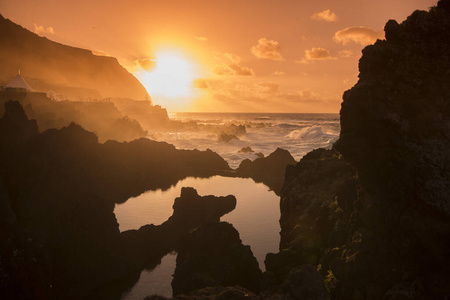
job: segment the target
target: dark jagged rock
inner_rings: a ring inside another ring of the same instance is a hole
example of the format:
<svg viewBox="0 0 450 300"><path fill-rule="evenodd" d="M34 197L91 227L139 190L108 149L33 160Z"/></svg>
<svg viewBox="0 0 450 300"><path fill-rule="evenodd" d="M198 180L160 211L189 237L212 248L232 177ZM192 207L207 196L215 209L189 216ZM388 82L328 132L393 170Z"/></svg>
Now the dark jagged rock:
<svg viewBox="0 0 450 300"><path fill-rule="evenodd" d="M297 162L288 151L279 148L265 158L258 158L253 161L246 159L241 163L236 171L239 177L249 177L258 182L262 182L271 188L275 193L279 194L284 181L286 166L295 164Z"/></svg>
<svg viewBox="0 0 450 300"><path fill-rule="evenodd" d="M139 271L145 268L153 268L161 263L161 258L171 251L178 250L189 233L201 226L207 224L219 223L220 217L232 211L236 205L236 198L231 195L224 197L216 197L211 195L205 196L199 196L195 189L188 187L182 188L180 197L176 198L173 207L174 210L172 216L162 224L158 226L152 224L143 226L137 230L129 230L121 233L122 247L122 252L125 257L129 257L133 259L132 264ZM137 278L136 279L124 287L130 287L136 282Z"/></svg>
<svg viewBox="0 0 450 300"><path fill-rule="evenodd" d="M231 134L238 136L242 136L246 134L246 127L243 125L239 125L231 124L225 128L226 133Z"/></svg>
<svg viewBox="0 0 450 300"><path fill-rule="evenodd" d="M3 148L12 148L18 144L23 143L38 135L38 128L37 124L35 120L28 120L22 107L18 102L9 101L5 103L5 113L4 117L0 119L0 135L2 138L2 144L1 144Z"/></svg>
<svg viewBox="0 0 450 300"><path fill-rule="evenodd" d="M254 154L259 158L264 158L265 157L263 153L259 152Z"/></svg>
<svg viewBox="0 0 450 300"><path fill-rule="evenodd" d="M192 292L187 295L179 295L173 298L179 300L255 300L259 299L255 294L239 286L232 287L210 287L198 290Z"/></svg>
<svg viewBox="0 0 450 300"><path fill-rule="evenodd" d="M403 289L415 286L420 288L415 293L414 297L440 298L450 294L450 290L444 283L450 280L446 266L450 265L450 256L448 250L450 234L450 183L448 179L450 174L450 84L450 14L447 8L450 1L444 0L428 12L416 11L401 24L389 20L386 26L386 39L364 49L360 64L360 80L353 88L345 93L341 113L341 136L336 146L346 159L355 166L361 183L359 202L364 205L364 232L360 229L353 231L360 234L362 241L350 249L366 249L371 255L370 263L364 260L360 252L354 256L353 268L344 264L340 269L346 279L359 273L361 268L367 268L366 274L357 275L361 285L370 280L375 281L382 293L396 295ZM364 289L359 291L363 296L370 295L370 290ZM381 270L385 279L381 280Z"/></svg>
<svg viewBox="0 0 450 300"><path fill-rule="evenodd" d="M193 291L186 295L184 294L178 295L171 299L175 300L257 300L260 298L250 291L239 286L229 287L224 287L221 286L217 287L209 287ZM143 300L167 300L167 298L162 297L154 295L154 296L147 297Z"/></svg>
<svg viewBox="0 0 450 300"><path fill-rule="evenodd" d="M276 254L268 254L265 261L266 269L264 276L266 291L266 295L291 293L281 286L291 285L290 273L297 268L302 268L306 265L312 265L316 266L332 260L336 258L335 253L332 249L346 243L348 238L348 225L351 213L354 209L354 202L356 198L356 181L354 169L334 150L317 149L305 155L297 165L288 167L286 171L286 179L281 194L281 200L280 204L281 216L280 220L281 230L280 252Z"/></svg>
<svg viewBox="0 0 450 300"><path fill-rule="evenodd" d="M327 245L323 243L330 238L337 238L336 232L328 232L328 218L332 217L334 210L342 209L348 212L353 210L353 202L356 197L356 182L354 170L338 153L332 150L318 149L306 154L296 166L288 166L286 173L286 183L283 188L280 203L280 209L282 213L280 220L281 230L280 250L288 249L302 252L303 259L302 264L312 264L317 265L320 254L320 249Z"/></svg>
<svg viewBox="0 0 450 300"><path fill-rule="evenodd" d="M308 265L305 265L295 268L290 271L276 290L267 290L261 294L260 299L268 300L285 299L305 299L324 300L328 299L328 293L321 275L314 266Z"/></svg>
<svg viewBox="0 0 450 300"><path fill-rule="evenodd" d="M360 64L360 81L350 90L345 92L341 112L341 135L333 150L316 150L306 155L296 167L288 169L281 201L281 217L282 237L279 254L267 255L265 279L273 285L268 291L278 290L293 268L308 263L319 267L325 280L332 299L444 299L450 295L448 284L450 277L447 268L450 264L450 206L449 202L450 186L448 179L450 174L450 104L450 16L448 0L442 0L428 12L416 11L401 24L391 20L385 25L386 39L364 49Z"/></svg>
<svg viewBox="0 0 450 300"><path fill-rule="evenodd" d="M252 253L249 246L243 246L238 233L230 223L223 222L204 225L192 233L187 241L181 247L178 253L174 278L172 282L173 292L174 295L185 294L201 288L210 287L239 285L254 292L258 292L260 283L261 271L258 266L258 262Z"/></svg>
<svg viewBox="0 0 450 300"><path fill-rule="evenodd" d="M233 140L239 140L239 139L236 135L232 134L224 133L223 132L218 135L218 142L228 143L232 141Z"/></svg>
<svg viewBox="0 0 450 300"><path fill-rule="evenodd" d="M355 165L362 180L369 178L365 184L384 185L387 193L396 198L419 202L424 205L441 213L450 214L450 204L441 197L450 191L450 185L446 175L450 173L450 156L449 151L450 141L450 107L448 99L450 98L449 72L450 62L450 13L438 7L429 12L415 11L406 21L399 25L394 21L389 21L386 26L386 39L364 49L360 64L360 81L350 90L345 93L341 113L341 135L337 146L348 161ZM406 188L397 189L398 182Z"/></svg>
<svg viewBox="0 0 450 300"><path fill-rule="evenodd" d="M173 206L174 212L172 216L169 220L175 223L188 225L189 224L200 224L212 222L219 222L220 217L224 214L232 211L236 206L236 198L231 195L225 197L205 196L201 197L194 188L189 187L182 188L180 197L176 198Z"/></svg>
<svg viewBox="0 0 450 300"><path fill-rule="evenodd" d="M108 284L112 282L114 287L126 277L133 277L153 261L158 261L160 255L174 244L181 234L173 232L181 228L186 234L197 225L173 221L169 222L170 226L153 228L149 226L142 228L139 234L122 235L113 212L115 202L121 202L148 189L168 187L186 176L210 176L217 172L210 168L228 168L227 164L211 151L178 151L171 145L142 139L127 143L110 142L100 145L95 135L74 124L59 130L54 129L38 134L35 122L29 121L19 103L9 102L5 114L0 121L0 183L0 206L5 217L0 223L0 287L3 295L13 299L26 299L36 297L42 299L82 299L97 291L102 286L109 290ZM227 205L218 204L220 208L203 209L201 200L196 203L201 213L197 213L199 226L203 220L211 220L230 210L230 198ZM153 242L142 248L129 249L128 245L142 245L147 241ZM154 247L159 241L170 240L161 247ZM179 219L184 215L178 211ZM141 249L150 250L143 254Z"/></svg>

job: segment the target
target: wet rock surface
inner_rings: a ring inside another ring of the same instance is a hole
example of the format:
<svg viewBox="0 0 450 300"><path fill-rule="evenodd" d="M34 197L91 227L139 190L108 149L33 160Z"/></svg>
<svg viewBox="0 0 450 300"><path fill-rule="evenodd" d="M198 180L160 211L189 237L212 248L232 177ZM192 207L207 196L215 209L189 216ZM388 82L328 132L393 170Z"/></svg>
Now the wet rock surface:
<svg viewBox="0 0 450 300"><path fill-rule="evenodd" d="M278 148L272 153L266 157L259 157L253 161L246 159L242 162L236 170L239 177L249 177L258 182L262 182L268 186L277 194L279 194L284 182L286 166L295 164L296 162L290 153L286 150Z"/></svg>

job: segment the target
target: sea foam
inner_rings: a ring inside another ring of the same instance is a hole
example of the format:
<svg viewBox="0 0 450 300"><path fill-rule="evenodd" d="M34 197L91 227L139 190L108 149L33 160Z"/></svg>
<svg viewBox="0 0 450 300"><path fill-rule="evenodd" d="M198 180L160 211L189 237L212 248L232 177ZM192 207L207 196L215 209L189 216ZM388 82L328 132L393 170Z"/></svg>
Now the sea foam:
<svg viewBox="0 0 450 300"><path fill-rule="evenodd" d="M297 139L314 140L325 136L326 134L321 126L312 126L310 127L306 127L301 129L295 130L294 130L287 135L287 137L293 139Z"/></svg>

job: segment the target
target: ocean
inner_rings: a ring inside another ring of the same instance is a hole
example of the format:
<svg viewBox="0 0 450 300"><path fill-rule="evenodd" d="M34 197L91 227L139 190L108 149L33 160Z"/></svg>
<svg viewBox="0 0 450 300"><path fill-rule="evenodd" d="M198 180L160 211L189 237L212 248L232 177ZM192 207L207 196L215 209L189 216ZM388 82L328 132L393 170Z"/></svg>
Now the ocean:
<svg viewBox="0 0 450 300"><path fill-rule="evenodd" d="M157 140L165 141L174 145L180 149L195 149L204 150L208 148L220 154L229 164L233 168L237 168L242 160L248 158L252 160L257 158L256 153L261 153L267 156L278 148L282 148L289 151L298 162L304 155L313 149L321 147L329 148L337 139L340 131L339 114L315 114L293 113L175 113L170 115L170 119L181 121L188 124L194 124L198 126L188 126L179 130L153 133ZM233 133L237 138L229 141L219 140L220 133ZM249 147L255 152L247 153L239 152L245 147ZM245 127L245 133L242 133L237 126Z"/></svg>
<svg viewBox="0 0 450 300"><path fill-rule="evenodd" d="M210 149L220 154L232 168L237 168L242 160L248 158L252 160L257 158L257 152L266 156L280 148L288 150L298 162L309 151L318 148L329 148L338 139L340 127L338 114L276 114L244 113L177 113L169 115L171 119L179 122L179 126L172 130L150 132L150 138L171 143L179 149L196 149L203 150ZM265 255L270 252L278 252L280 225L279 197L265 185L249 179L216 176L209 178L186 178L167 190L148 191L121 204L116 205L115 212L121 231L138 228L146 224L162 224L172 213L173 200L180 195L181 188L187 186L194 187L200 195L208 195L225 196L231 194L237 198L237 208L220 219L230 223L239 231L243 244L249 245L263 271ZM142 299L147 296L154 294L171 297L172 290L170 285L175 268L176 253L170 253L163 258L161 264L152 270L144 270L134 287L122 295L122 300ZM251 152L243 152L242 148L250 147Z"/></svg>

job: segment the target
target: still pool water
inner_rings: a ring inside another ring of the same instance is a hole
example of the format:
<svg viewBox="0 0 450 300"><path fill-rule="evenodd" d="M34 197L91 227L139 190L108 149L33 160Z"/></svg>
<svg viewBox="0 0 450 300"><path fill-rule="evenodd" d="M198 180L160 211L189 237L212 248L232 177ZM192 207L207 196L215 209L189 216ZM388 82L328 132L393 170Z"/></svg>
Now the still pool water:
<svg viewBox="0 0 450 300"><path fill-rule="evenodd" d="M261 269L264 270L264 260L267 253L272 252L278 252L280 227L279 222L280 213L279 206L279 197L265 185L261 183L255 183L252 179L232 178L215 176L210 178L187 178L179 182L171 188L165 191L148 191L137 197L131 198L125 203L116 205L115 212L121 231L132 229L137 229L141 226L152 223L158 225L167 220L172 214L172 206L175 198L180 195L182 187L194 187L201 196L207 195L224 196L232 194L237 198L237 205L235 210L220 219L230 223L239 231L241 239L244 245L249 245L258 261ZM137 284L128 292L123 295L122 300L140 299L153 294L158 294L167 297L171 296L171 282L175 267L176 254L168 254L159 266L152 271L144 270Z"/></svg>

